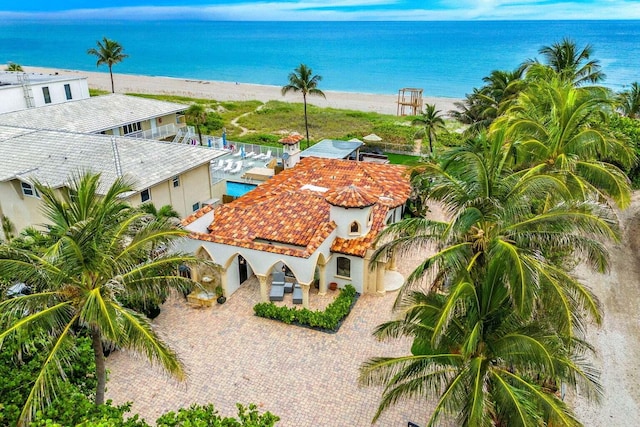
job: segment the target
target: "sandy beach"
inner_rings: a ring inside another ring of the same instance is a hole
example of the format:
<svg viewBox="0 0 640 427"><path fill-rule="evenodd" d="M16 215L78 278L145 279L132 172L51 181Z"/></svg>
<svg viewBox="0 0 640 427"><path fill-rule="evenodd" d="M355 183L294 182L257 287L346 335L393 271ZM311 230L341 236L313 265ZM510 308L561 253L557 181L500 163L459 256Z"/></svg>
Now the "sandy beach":
<svg viewBox="0 0 640 427"><path fill-rule="evenodd" d="M223 101L238 101L257 100L263 102L274 100L281 100L291 102L302 102L301 94L290 93L283 97L280 92L281 86L262 85L239 82L229 82L135 75L114 73L115 90L119 93L134 93L174 95ZM327 98L317 97L308 97L308 103L321 107L328 107L397 115L397 94L374 94L342 92L323 90ZM89 88L111 91L111 84L108 72L92 72L55 68L47 68L24 66L24 71L29 72L47 74L76 75L87 76ZM443 114L455 108L454 103L460 99L450 98L423 97L423 103L434 104ZM286 76L283 76L283 85L286 84Z"/></svg>

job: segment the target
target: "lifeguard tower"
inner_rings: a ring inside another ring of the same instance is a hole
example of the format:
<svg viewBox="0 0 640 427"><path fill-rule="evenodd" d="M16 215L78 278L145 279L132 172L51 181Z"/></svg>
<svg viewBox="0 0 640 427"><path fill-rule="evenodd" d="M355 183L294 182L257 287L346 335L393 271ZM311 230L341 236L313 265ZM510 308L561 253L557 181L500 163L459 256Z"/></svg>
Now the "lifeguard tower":
<svg viewBox="0 0 640 427"><path fill-rule="evenodd" d="M411 115L415 116L421 114L423 107L423 98L422 100L423 89L419 88L403 88L399 90L397 104L398 102L397 115L400 116Z"/></svg>

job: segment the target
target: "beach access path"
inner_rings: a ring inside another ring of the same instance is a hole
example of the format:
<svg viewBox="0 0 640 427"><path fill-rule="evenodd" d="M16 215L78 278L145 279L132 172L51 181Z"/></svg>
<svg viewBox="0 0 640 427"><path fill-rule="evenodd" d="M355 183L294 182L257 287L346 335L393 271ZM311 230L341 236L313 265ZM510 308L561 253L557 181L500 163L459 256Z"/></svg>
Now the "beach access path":
<svg viewBox="0 0 640 427"><path fill-rule="evenodd" d="M195 98L212 99L219 101L244 101L255 100L266 102L273 100L292 102L302 102L302 96L298 93L290 93L285 96L281 96L281 86L261 85L255 84L163 77L124 74L114 73L114 85L117 93L135 93L173 95ZM397 94L374 94L343 92L323 90L327 99L316 96L308 96L307 103L321 107L326 107L396 115L397 111ZM23 66L25 72L48 74L73 75L87 76L89 88L110 91L111 87L109 72L92 72L66 69L62 68L50 68ZM454 102L460 100L453 98L423 97L423 104L435 104L437 109L444 114L455 108ZM283 85L287 83L287 76L283 76Z"/></svg>

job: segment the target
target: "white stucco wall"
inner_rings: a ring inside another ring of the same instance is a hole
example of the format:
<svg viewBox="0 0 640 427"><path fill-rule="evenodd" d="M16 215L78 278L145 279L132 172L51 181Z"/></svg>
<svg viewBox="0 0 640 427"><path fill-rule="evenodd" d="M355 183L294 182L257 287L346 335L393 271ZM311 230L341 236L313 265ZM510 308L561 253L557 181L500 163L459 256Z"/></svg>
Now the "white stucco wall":
<svg viewBox="0 0 640 427"><path fill-rule="evenodd" d="M337 227L337 236L344 238L356 238L365 235L369 232L370 228L368 220L371 212L371 207L361 208L346 208L331 206L330 209L330 219L336 223ZM350 226L356 220L360 226L360 235L355 235L350 233Z"/></svg>
<svg viewBox="0 0 640 427"><path fill-rule="evenodd" d="M34 105L36 107L61 103L81 99L89 98L89 92L87 78L69 78L71 79L32 83L30 86L33 97ZM0 113L16 111L28 108L27 102L25 98L23 87L19 85L0 86ZM42 88L48 86L51 100L51 104L46 104ZM71 100L66 100L66 93L63 86L69 84L72 96Z"/></svg>

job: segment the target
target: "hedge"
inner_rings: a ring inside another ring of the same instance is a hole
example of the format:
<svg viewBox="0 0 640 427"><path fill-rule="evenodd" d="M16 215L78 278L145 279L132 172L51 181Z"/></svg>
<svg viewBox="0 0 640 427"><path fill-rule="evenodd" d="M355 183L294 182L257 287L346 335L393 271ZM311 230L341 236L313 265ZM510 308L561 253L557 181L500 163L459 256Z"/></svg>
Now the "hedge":
<svg viewBox="0 0 640 427"><path fill-rule="evenodd" d="M300 309L283 306L277 306L271 302L265 303L259 303L254 306L254 311L257 316L280 321L289 324L294 324L308 327L326 332L337 332L344 319L349 314L359 295L352 285L346 285L340 292L338 296L324 311L314 311L304 308Z"/></svg>

